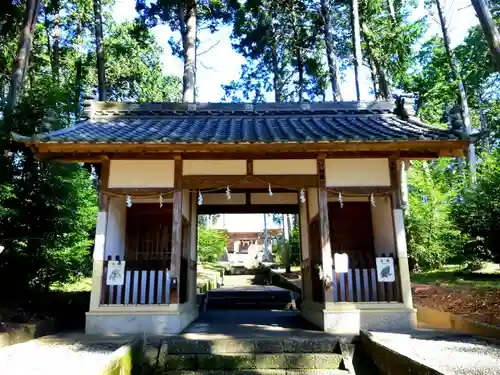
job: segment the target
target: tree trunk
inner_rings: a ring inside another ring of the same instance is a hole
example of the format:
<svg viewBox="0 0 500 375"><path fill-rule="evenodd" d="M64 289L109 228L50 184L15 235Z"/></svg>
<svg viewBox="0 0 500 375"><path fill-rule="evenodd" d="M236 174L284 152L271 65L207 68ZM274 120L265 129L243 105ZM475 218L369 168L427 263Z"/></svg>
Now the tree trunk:
<svg viewBox="0 0 500 375"><path fill-rule="evenodd" d="M14 63L10 83L10 87L4 111L4 117L7 125L5 130L9 132L11 124L10 123L14 110L19 98L21 88L23 85L28 66L34 31L37 23L41 0L27 0L26 4L25 15L21 33L19 46Z"/></svg>
<svg viewBox="0 0 500 375"><path fill-rule="evenodd" d="M485 1L486 0L471 0L473 6L475 10L488 43L496 66L500 72L500 33L493 19L490 11Z"/></svg>
<svg viewBox="0 0 500 375"><path fill-rule="evenodd" d="M182 39L183 41L184 65L182 101L185 103L191 103L195 102L195 75L196 47L196 29L197 25L196 6L195 0L190 0L185 3L183 7L181 5L180 19Z"/></svg>
<svg viewBox="0 0 500 375"><path fill-rule="evenodd" d="M275 102L277 103L281 103L282 101L282 87L281 72L279 67L278 56L276 49L276 45L274 43L272 54L273 76L273 83L275 95Z"/></svg>
<svg viewBox="0 0 500 375"><path fill-rule="evenodd" d="M486 117L484 113L483 104L483 95L481 88L478 88L477 92L476 93L478 100L478 107L480 116L481 128L482 132L486 132L488 128L487 123ZM490 151L489 142L489 138L490 137L486 136L482 139L484 139L483 144L484 150L489 153Z"/></svg>
<svg viewBox="0 0 500 375"><path fill-rule="evenodd" d="M393 0L387 0L388 4L389 11L392 19L395 23L396 19L396 14L394 6Z"/></svg>
<svg viewBox="0 0 500 375"><path fill-rule="evenodd" d="M362 64L361 44L360 35L359 7L358 0L352 0L351 15L352 41L353 39L354 65L355 77L356 95L358 103L361 99L360 92L360 84L359 79L360 71Z"/></svg>
<svg viewBox="0 0 500 375"><path fill-rule="evenodd" d="M371 77L372 83L373 85L374 95L376 99L379 95L377 83L377 77L376 68L372 58L369 56L368 58L370 67Z"/></svg>
<svg viewBox="0 0 500 375"><path fill-rule="evenodd" d="M469 108L465 88L461 77L459 64L455 55L450 46L450 39L446 25L446 21L442 10L440 0L436 0L436 4L442 30L444 43L445 47L453 74L458 84L459 98L465 129L466 132L470 134L472 130L469 113ZM476 162L475 147L473 143L470 143L468 147L468 155L467 155L472 182L475 181L476 171Z"/></svg>
<svg viewBox="0 0 500 375"><path fill-rule="evenodd" d="M385 100L389 100L391 95L390 91L390 87L388 82L386 73L384 68L379 61L373 54L373 51L371 47L370 39L369 35L371 34L368 28L364 22L362 27L367 50L367 54L369 55L371 61L372 75L374 67L376 73L376 77L378 81L378 90L375 98L381 98Z"/></svg>
<svg viewBox="0 0 500 375"><path fill-rule="evenodd" d="M94 12L95 35L96 47L97 64L98 80L98 97L99 101L105 101L107 98L107 94L105 72L105 58L103 42L103 32L102 11L101 0L93 0Z"/></svg>
<svg viewBox="0 0 500 375"><path fill-rule="evenodd" d="M80 117L80 101L81 91L82 71L83 65L82 61L82 57L80 49L81 45L81 32L82 30L81 25L81 21L79 18L77 21L76 33L76 37L78 41L78 55L75 64L75 89L74 93L75 97L75 105L74 109L75 121L78 121Z"/></svg>
<svg viewBox="0 0 500 375"><path fill-rule="evenodd" d="M330 29L330 21L329 8L326 0L321 0L321 13L323 21L323 31L325 40L327 60L329 73L330 83L331 83L333 100L336 101L342 101L342 95L341 97L340 87L338 83L338 72L337 61L336 56L334 52L334 47L332 41L332 37Z"/></svg>
<svg viewBox="0 0 500 375"><path fill-rule="evenodd" d="M297 60L298 76L299 74L298 81L298 99L299 103L303 103L304 82L304 69L300 47L297 47Z"/></svg>
<svg viewBox="0 0 500 375"><path fill-rule="evenodd" d="M58 8L54 20L54 33L52 49L53 60L53 67L52 67L54 79L59 85L60 75L59 73L60 69L60 11Z"/></svg>

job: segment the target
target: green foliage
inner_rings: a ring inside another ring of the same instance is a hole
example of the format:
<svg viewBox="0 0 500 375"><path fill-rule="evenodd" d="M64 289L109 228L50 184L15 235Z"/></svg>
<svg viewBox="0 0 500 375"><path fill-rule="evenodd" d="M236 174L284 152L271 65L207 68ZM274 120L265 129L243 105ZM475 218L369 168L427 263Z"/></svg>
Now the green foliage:
<svg viewBox="0 0 500 375"><path fill-rule="evenodd" d="M477 181L474 185L464 190L457 198L452 207L452 214L454 219L462 232L468 236L469 241L465 250L465 254L470 259L491 260L500 261L500 252L498 246L500 239L500 231L498 224L500 221L500 151L496 149L489 155L484 155L485 159L478 170Z"/></svg>
<svg viewBox="0 0 500 375"><path fill-rule="evenodd" d="M409 173L409 188L410 192L409 201L410 210L406 215L406 222L408 253L409 259L414 269L431 269L440 267L448 261L461 249L463 242L462 235L455 225L450 216L450 204L456 193L450 186L455 176L449 173L453 171L450 160L443 159L436 162L415 162Z"/></svg>
<svg viewBox="0 0 500 375"><path fill-rule="evenodd" d="M0 255L0 293L5 296L24 293L27 289L46 290L55 282L60 283L90 275L91 270L91 255L97 211L97 177L90 166L78 164L61 164L56 162L36 160L31 150L2 136L0 140L0 244L6 248ZM22 91L13 116L6 121L0 112L0 135L7 135L12 131L25 135L30 135L71 126L79 115L82 96L96 91L95 45L92 0L60 2L53 0L40 10L39 19L34 35L33 46ZM114 24L108 11L104 12L106 67L110 99L148 101L179 100L180 82L178 78L163 75L160 60L161 50L150 32L135 23ZM6 4L0 16L0 111L3 111L12 67L21 34L20 28L25 5L17 0ZM102 1L104 9L115 2Z"/></svg>
<svg viewBox="0 0 500 375"><path fill-rule="evenodd" d="M225 231L203 227L198 227L198 257L200 261L205 262L214 262L218 260L223 255L224 251L228 244L228 236Z"/></svg>
<svg viewBox="0 0 500 375"><path fill-rule="evenodd" d="M300 265L301 259L300 246L300 230L298 226L296 226L291 230L291 235L287 242L284 237L280 237L277 242L273 247L273 253L276 257L275 261L278 263L283 265L287 264L286 259L288 255L288 265Z"/></svg>

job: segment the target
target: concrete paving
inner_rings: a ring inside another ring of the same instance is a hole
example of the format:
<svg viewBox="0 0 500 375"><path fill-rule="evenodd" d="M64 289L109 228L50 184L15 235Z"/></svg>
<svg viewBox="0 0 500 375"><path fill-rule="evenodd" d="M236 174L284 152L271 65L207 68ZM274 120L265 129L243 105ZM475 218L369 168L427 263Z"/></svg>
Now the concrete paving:
<svg viewBox="0 0 500 375"><path fill-rule="evenodd" d="M210 338L217 337L225 338L232 337L255 337L274 336L285 337L289 336L300 337L307 337L328 336L323 331L319 331L318 328L303 319L298 311L274 310L213 310L200 314L199 318L184 331L183 335L189 337L206 337Z"/></svg>
<svg viewBox="0 0 500 375"><path fill-rule="evenodd" d="M132 341L134 337L124 336L86 335L82 333L61 333L40 338L0 349L0 375L18 375L22 374L37 375L80 375L99 374L109 363L112 354L122 346Z"/></svg>
<svg viewBox="0 0 500 375"><path fill-rule="evenodd" d="M443 374L458 375L491 375L499 373L500 365L500 348L499 341L455 332L427 328L402 333L382 332L370 332L371 339L389 349L415 361L431 368Z"/></svg>

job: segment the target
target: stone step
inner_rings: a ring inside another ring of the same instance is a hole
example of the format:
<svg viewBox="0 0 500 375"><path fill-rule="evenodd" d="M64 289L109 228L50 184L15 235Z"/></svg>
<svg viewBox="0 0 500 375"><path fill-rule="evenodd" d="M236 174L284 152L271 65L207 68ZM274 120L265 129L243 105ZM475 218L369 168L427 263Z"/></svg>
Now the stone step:
<svg viewBox="0 0 500 375"><path fill-rule="evenodd" d="M193 354L165 355L162 359L162 364L161 368L165 371L180 370L250 370L258 369L269 370L275 369L280 370L295 369L299 370L316 369L345 369L344 360L342 354L324 353L286 353L264 354L227 354Z"/></svg>
<svg viewBox="0 0 500 375"><path fill-rule="evenodd" d="M197 370L191 371L187 370L175 371L168 371L163 374L168 375L235 375L349 375L349 371L345 370L315 369L290 370L292 369L283 370L273 369L254 369L252 370Z"/></svg>
<svg viewBox="0 0 500 375"><path fill-rule="evenodd" d="M340 348L339 339L333 336L325 336L323 337L286 338L272 337L237 339L205 340L186 339L188 338L178 337L166 339L159 343L153 344L153 351L160 349L161 352L167 354L214 354L237 353L245 354L272 353L341 353ZM322 333L318 332L318 336Z"/></svg>
<svg viewBox="0 0 500 375"><path fill-rule="evenodd" d="M231 290L218 289L209 292L207 296L207 309L284 309L291 300L290 291L286 290Z"/></svg>

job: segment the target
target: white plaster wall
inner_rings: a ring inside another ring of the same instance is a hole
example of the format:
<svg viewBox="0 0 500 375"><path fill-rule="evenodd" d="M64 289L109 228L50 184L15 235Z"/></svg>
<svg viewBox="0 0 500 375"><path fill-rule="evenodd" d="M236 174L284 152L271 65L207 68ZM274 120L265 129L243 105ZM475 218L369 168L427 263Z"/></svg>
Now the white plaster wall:
<svg viewBox="0 0 500 375"><path fill-rule="evenodd" d="M246 175L247 169L247 160L183 160L183 175Z"/></svg>
<svg viewBox="0 0 500 375"><path fill-rule="evenodd" d="M375 197L375 206L371 206L372 221L374 240L374 245L376 254L386 253L386 255L390 253L396 254L394 231L391 204L390 200L383 197Z"/></svg>
<svg viewBox="0 0 500 375"><path fill-rule="evenodd" d="M109 188L152 188L173 187L174 183L174 160L111 160L110 165Z"/></svg>
<svg viewBox="0 0 500 375"><path fill-rule="evenodd" d="M318 190L317 188L309 188L308 191L307 197L307 201L309 213L309 221L313 218L319 213Z"/></svg>
<svg viewBox="0 0 500 375"><path fill-rule="evenodd" d="M231 199L228 200L225 193L209 193L207 194L203 194L203 205L232 205L245 204L246 198L245 193L231 193Z"/></svg>
<svg viewBox="0 0 500 375"><path fill-rule="evenodd" d="M251 204L298 204L298 197L296 193L275 193L271 196L267 193L251 193Z"/></svg>
<svg viewBox="0 0 500 375"><path fill-rule="evenodd" d="M254 175L317 175L317 161L314 159L305 159L281 160L276 159L272 160L253 160L253 171Z"/></svg>
<svg viewBox="0 0 500 375"><path fill-rule="evenodd" d="M390 181L389 164L388 159L325 159L325 171L326 185L333 187L368 186L390 186Z"/></svg>
<svg viewBox="0 0 500 375"><path fill-rule="evenodd" d="M109 199L108 220L106 231L105 252L105 259L109 256L115 257L114 256L118 255L123 259L125 247L126 216L126 205L124 197L113 197Z"/></svg>

